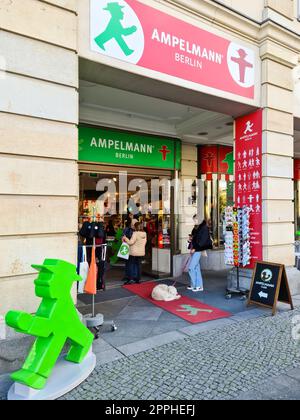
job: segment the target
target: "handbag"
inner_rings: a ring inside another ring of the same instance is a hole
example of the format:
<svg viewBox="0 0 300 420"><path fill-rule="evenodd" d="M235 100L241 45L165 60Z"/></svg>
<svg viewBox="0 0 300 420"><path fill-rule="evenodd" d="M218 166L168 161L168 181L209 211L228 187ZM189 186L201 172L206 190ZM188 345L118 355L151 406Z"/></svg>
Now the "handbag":
<svg viewBox="0 0 300 420"><path fill-rule="evenodd" d="M82 249L83 250L83 254L82 261L80 264L79 269L79 274L82 279L82 281L78 282L78 292L79 294L83 294L84 293L84 289L88 274L89 270L89 265L87 261L87 255L86 248L84 245Z"/></svg>
<svg viewBox="0 0 300 420"><path fill-rule="evenodd" d="M118 258L119 258L123 259L128 260L130 255L130 248L128 244L124 242L121 246L118 253Z"/></svg>

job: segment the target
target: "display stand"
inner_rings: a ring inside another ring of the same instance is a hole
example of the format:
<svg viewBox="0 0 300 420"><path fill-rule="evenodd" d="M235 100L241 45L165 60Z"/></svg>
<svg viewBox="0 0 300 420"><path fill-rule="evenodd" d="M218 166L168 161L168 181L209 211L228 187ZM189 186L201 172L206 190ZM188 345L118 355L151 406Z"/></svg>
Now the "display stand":
<svg viewBox="0 0 300 420"><path fill-rule="evenodd" d="M226 299L230 300L233 296L237 296L241 298L241 300L247 300L249 291L244 291L240 289L240 267L238 266L236 267L237 277L237 288L235 289L227 289L226 294Z"/></svg>
<svg viewBox="0 0 300 420"><path fill-rule="evenodd" d="M96 316L95 307L95 296L93 293L92 298L92 314L87 314L89 315L84 316L84 318L86 325L90 330L94 331L94 335L96 340L99 339L100 328L104 325L104 318L103 314L97 314ZM97 249L95 248L100 247L102 248L102 252L101 256L102 262L106 262L107 248L107 244L100 245L96 246L96 239L94 236L93 241L93 245L86 247L91 247ZM117 330L116 324L112 321L111 328L112 332ZM95 208L93 208L93 222L96 222Z"/></svg>
<svg viewBox="0 0 300 420"><path fill-rule="evenodd" d="M225 215L226 229L227 233L225 239L225 264L236 268L237 282L237 288L228 288L226 292L226 299L230 299L234 296L239 296L242 300L246 300L249 292L240 288L240 267L246 267L250 262L250 242L249 209L246 207L241 208L227 207Z"/></svg>
<svg viewBox="0 0 300 420"><path fill-rule="evenodd" d="M95 314L95 296L93 293L92 298L92 314L87 314L84 318L87 328L94 331L95 340L99 338L100 327L103 326L104 322L104 316L101 314ZM94 237L93 242L93 246L91 246L96 248L96 241Z"/></svg>

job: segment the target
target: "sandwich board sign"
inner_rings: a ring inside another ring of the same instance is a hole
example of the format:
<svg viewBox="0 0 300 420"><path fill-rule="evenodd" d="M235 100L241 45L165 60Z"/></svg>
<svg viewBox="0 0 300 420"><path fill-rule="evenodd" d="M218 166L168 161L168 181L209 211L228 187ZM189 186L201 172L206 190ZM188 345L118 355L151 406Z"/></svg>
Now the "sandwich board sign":
<svg viewBox="0 0 300 420"><path fill-rule="evenodd" d="M248 306L253 304L273 309L272 310L274 316L276 313L277 303L280 302L285 303L290 305L292 310L294 309L285 267L284 265L276 264L265 262L257 262L254 270L248 304Z"/></svg>

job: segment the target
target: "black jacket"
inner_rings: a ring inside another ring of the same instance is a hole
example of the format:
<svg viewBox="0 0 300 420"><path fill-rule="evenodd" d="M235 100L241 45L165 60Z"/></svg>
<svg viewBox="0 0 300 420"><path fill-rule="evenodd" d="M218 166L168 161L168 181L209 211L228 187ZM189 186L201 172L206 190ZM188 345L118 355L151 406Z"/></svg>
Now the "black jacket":
<svg viewBox="0 0 300 420"><path fill-rule="evenodd" d="M211 239L209 229L205 221L203 221L198 227L193 229L192 236L193 236L192 241L192 247L196 252L200 252L214 248L213 247L212 241Z"/></svg>
<svg viewBox="0 0 300 420"><path fill-rule="evenodd" d="M103 223L96 222L90 223L92 222L85 222L82 227L79 233L83 238L88 239L92 239L94 238L103 239L105 242L106 236Z"/></svg>

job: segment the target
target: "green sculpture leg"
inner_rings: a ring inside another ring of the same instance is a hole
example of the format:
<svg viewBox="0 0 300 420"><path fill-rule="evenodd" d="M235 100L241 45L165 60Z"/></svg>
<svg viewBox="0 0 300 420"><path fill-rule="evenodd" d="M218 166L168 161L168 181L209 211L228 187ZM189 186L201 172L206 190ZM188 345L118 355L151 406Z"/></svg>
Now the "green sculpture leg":
<svg viewBox="0 0 300 420"><path fill-rule="evenodd" d="M34 344L28 356L22 369L12 374L11 378L15 381L36 389L42 389L45 387L47 379L48 379L63 348L66 340L62 337L57 337L52 335L48 338L38 338Z"/></svg>
<svg viewBox="0 0 300 420"><path fill-rule="evenodd" d="M93 334L87 329L80 326L76 334L76 338L71 339L71 347L65 360L78 364L82 363L89 351L91 347L94 340Z"/></svg>

